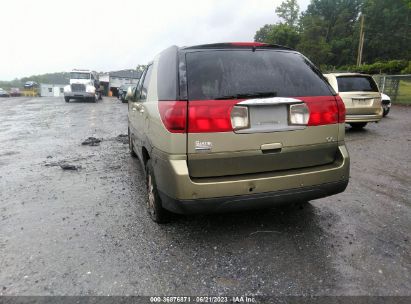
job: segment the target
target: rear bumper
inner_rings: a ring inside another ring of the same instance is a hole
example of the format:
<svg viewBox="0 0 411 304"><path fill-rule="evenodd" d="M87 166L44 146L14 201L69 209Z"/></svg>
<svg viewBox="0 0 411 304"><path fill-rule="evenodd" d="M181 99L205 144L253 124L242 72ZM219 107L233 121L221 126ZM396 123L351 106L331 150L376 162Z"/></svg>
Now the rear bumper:
<svg viewBox="0 0 411 304"><path fill-rule="evenodd" d="M163 207L166 209L176 213L183 214L213 213L267 208L290 201L307 201L333 195L344 191L348 184L348 179L342 181L306 187L262 193L247 195L206 199L188 200L177 200L172 198L161 192L159 193L162 200Z"/></svg>
<svg viewBox="0 0 411 304"><path fill-rule="evenodd" d="M345 121L346 123L365 122L376 122L381 120L382 118L382 111L381 109L381 114L375 115L360 115L362 114L354 115L346 115L346 119Z"/></svg>
<svg viewBox="0 0 411 304"><path fill-rule="evenodd" d="M344 191L348 183L350 158L344 144L338 147L338 154L335 161L330 164L308 168L234 176L210 178L190 178L188 171L186 159L164 159L153 154L155 176L159 192L162 199L164 208L177 213L200 213L266 207L278 202L293 200L310 200L328 196Z"/></svg>

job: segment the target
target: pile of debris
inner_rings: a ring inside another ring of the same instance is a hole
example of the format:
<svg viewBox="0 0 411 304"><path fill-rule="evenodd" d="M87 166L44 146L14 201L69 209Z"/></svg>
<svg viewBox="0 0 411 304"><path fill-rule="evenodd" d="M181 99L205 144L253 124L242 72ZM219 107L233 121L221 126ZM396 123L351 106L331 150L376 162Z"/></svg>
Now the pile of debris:
<svg viewBox="0 0 411 304"><path fill-rule="evenodd" d="M101 139L99 139L94 137L88 137L84 142L83 140L82 145L97 146L101 144L99 143L103 140Z"/></svg>

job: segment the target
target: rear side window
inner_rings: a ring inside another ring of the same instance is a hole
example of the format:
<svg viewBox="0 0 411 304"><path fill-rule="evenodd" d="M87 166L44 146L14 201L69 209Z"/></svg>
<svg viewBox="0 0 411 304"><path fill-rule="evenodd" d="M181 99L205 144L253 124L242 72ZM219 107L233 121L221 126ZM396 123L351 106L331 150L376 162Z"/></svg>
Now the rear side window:
<svg viewBox="0 0 411 304"><path fill-rule="evenodd" d="M378 88L375 82L371 77L363 76L346 76L342 77L337 77L338 88L339 92L346 92L361 91L374 92L378 92Z"/></svg>
<svg viewBox="0 0 411 304"><path fill-rule="evenodd" d="M147 69L147 71L143 80L142 86L140 99L142 100L146 100L147 98L148 88L149 82L151 77L152 65L149 65Z"/></svg>
<svg viewBox="0 0 411 304"><path fill-rule="evenodd" d="M262 95L283 97L314 96L328 96L333 94L332 90L312 64L301 54L274 50L259 50L255 51L249 50L210 50L204 51L190 52L186 54L188 91L188 96L190 100L224 99L224 97L246 95Z"/></svg>
<svg viewBox="0 0 411 304"><path fill-rule="evenodd" d="M141 94L142 83L143 83L145 75L146 75L147 69L147 67L143 72L137 84L136 89L134 94L135 100L139 99Z"/></svg>
<svg viewBox="0 0 411 304"><path fill-rule="evenodd" d="M178 83L177 74L178 62L177 53L178 49L176 46L172 46L161 53L158 64L157 73L157 86L158 96L159 100L176 100L178 92L177 91Z"/></svg>

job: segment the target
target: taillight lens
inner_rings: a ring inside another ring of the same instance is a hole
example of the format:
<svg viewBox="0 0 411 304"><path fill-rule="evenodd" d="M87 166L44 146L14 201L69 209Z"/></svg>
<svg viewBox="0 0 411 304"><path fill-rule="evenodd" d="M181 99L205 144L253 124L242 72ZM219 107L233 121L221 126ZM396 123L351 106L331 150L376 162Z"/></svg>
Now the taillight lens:
<svg viewBox="0 0 411 304"><path fill-rule="evenodd" d="M187 101L159 101L158 106L161 118L164 125L169 132L174 133L185 133L187 129L186 130L187 120Z"/></svg>
<svg viewBox="0 0 411 304"><path fill-rule="evenodd" d="M338 122L341 123L345 123L346 110L345 105L341 97L340 96L336 96L336 100L338 108Z"/></svg>
<svg viewBox="0 0 411 304"><path fill-rule="evenodd" d="M319 96L315 97L300 97L296 98L304 101L308 107L310 113L309 117L308 126L314 126L331 124L335 124L339 122L339 112L338 108L337 103L334 96Z"/></svg>
<svg viewBox="0 0 411 304"><path fill-rule="evenodd" d="M222 132L226 132L233 131L231 116L232 109L240 100L195 100L189 102L188 111L188 132L193 133Z"/></svg>
<svg viewBox="0 0 411 304"><path fill-rule="evenodd" d="M302 104L294 104L290 105L290 124L295 125L307 125L309 120L310 114L308 107L305 103L300 103Z"/></svg>
<svg viewBox="0 0 411 304"><path fill-rule="evenodd" d="M242 100L195 100L188 103L185 101L159 101L158 106L162 122L169 132L174 133L198 133L227 132L244 129L250 126L248 107L239 105L235 105ZM342 99L338 96L320 96L318 97L299 97L297 98L305 103L294 104L290 105L290 125L303 125L314 126L341 123L345 123L345 107Z"/></svg>

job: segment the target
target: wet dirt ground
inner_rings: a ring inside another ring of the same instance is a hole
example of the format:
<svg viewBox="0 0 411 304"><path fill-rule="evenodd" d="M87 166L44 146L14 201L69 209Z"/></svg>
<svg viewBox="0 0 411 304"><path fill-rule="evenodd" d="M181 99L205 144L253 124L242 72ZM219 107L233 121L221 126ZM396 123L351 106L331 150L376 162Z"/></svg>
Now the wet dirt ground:
<svg viewBox="0 0 411 304"><path fill-rule="evenodd" d="M97 103L66 102L61 98L20 98L0 99L0 295L285 295L411 295L411 167L411 107L393 107L390 114L378 124L370 124L364 131L356 132L347 129L346 139L352 164L350 184L344 193L312 202L302 207L291 203L268 210L243 213L182 217L169 224L160 226L150 221L145 210L146 193L143 172L137 160L129 156L127 143L117 135L127 134L127 105L109 97ZM94 145L81 145L89 136L103 140ZM74 170L62 170L61 164L76 166Z"/></svg>

